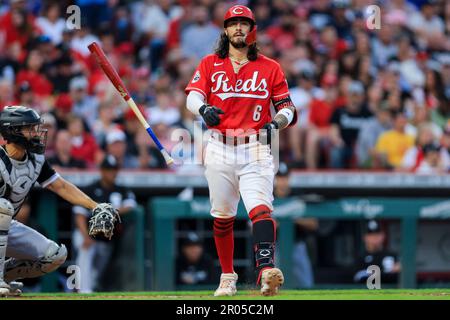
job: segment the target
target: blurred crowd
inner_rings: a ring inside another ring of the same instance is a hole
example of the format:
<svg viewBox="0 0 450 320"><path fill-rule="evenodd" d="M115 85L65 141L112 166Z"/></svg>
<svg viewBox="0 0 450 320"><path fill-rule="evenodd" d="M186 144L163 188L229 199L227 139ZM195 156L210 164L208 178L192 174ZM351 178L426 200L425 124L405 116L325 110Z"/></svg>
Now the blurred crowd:
<svg viewBox="0 0 450 320"><path fill-rule="evenodd" d="M293 168L323 169L327 168L348 169L396 170L429 174L447 172L450 166L450 2L443 0L270 0L228 1L206 0L77 0L73 1L12 0L0 2L0 106L21 104L33 107L42 114L48 129L47 155L54 166L69 168L96 168L106 153L115 156L123 168L165 169L165 162L134 115L127 107L91 56L86 46L93 41L99 42L159 138L169 152L179 141L170 137L176 129L182 128L194 134L198 119L186 110L184 89L201 58L212 52L223 29L223 16L228 8L237 3L248 5L255 12L258 28L258 44L263 54L275 59L281 64L289 84L292 99L301 115L298 123L293 129L283 131L280 141L281 159ZM74 10L66 11L73 3L81 8L80 29L69 28ZM374 23L373 11L366 9L374 4L381 8L379 29Z"/></svg>

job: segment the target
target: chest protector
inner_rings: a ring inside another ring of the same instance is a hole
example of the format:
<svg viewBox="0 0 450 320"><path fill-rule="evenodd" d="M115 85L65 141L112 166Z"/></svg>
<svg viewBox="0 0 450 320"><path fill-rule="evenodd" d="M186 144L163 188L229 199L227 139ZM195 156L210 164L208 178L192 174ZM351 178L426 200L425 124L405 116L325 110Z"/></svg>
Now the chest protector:
<svg viewBox="0 0 450 320"><path fill-rule="evenodd" d="M10 201L14 208L14 214L17 214L25 199L38 178L46 158L43 155L28 153L27 158L23 161L19 161L9 158L6 152L3 148L0 148L0 197L4 198Z"/></svg>

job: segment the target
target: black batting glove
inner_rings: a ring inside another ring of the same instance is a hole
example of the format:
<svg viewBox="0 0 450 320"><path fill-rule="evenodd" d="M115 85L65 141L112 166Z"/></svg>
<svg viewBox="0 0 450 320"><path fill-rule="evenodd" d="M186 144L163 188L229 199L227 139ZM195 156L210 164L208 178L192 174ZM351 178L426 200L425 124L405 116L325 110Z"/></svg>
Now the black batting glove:
<svg viewBox="0 0 450 320"><path fill-rule="evenodd" d="M279 127L278 123L276 121L272 121L270 122L265 124L262 129L265 129L269 131L272 130L278 129Z"/></svg>
<svg viewBox="0 0 450 320"><path fill-rule="evenodd" d="M278 123L274 121L272 121L270 122L265 124L262 128L261 133L262 137L265 137L265 139L263 138L259 140L263 143L265 143L270 144L271 142L272 133L273 131L278 129L279 127Z"/></svg>
<svg viewBox="0 0 450 320"><path fill-rule="evenodd" d="M224 111L217 107L208 105L207 104L202 106L199 110L200 115L202 116L205 122L208 126L216 126L220 123L220 119L219 114L224 114Z"/></svg>

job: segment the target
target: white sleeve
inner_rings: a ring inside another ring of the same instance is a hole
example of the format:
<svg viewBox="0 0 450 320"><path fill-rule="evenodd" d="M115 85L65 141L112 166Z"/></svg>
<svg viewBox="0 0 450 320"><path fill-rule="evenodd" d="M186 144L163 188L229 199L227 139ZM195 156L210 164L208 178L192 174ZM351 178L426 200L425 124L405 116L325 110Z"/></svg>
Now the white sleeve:
<svg viewBox="0 0 450 320"><path fill-rule="evenodd" d="M124 207L134 208L138 205L137 204L134 193L130 191L128 191L126 195L126 198L123 200L122 205Z"/></svg>
<svg viewBox="0 0 450 320"><path fill-rule="evenodd" d="M411 147L413 148L409 148L405 153L402 159L401 167L409 170L413 169L416 164L418 149L417 151L417 147Z"/></svg>
<svg viewBox="0 0 450 320"><path fill-rule="evenodd" d="M77 214L85 216L89 218L91 215L91 211L83 207L79 206L73 206L72 210L73 214L77 215Z"/></svg>
<svg viewBox="0 0 450 320"><path fill-rule="evenodd" d="M187 107L193 114L198 115L199 115L199 110L201 106L205 104L205 99L203 95L193 90L191 91L190 91L187 97Z"/></svg>

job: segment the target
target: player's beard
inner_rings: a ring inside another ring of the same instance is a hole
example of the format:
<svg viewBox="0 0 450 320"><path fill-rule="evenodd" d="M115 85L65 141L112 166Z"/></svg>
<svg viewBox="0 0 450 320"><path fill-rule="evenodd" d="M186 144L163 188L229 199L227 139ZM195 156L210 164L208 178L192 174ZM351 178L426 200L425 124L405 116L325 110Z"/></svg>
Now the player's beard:
<svg viewBox="0 0 450 320"><path fill-rule="evenodd" d="M232 46L233 44L233 47L238 49L247 47L247 45L245 41L245 37L240 38L239 37L237 41L233 40L236 38L228 36L229 41Z"/></svg>

